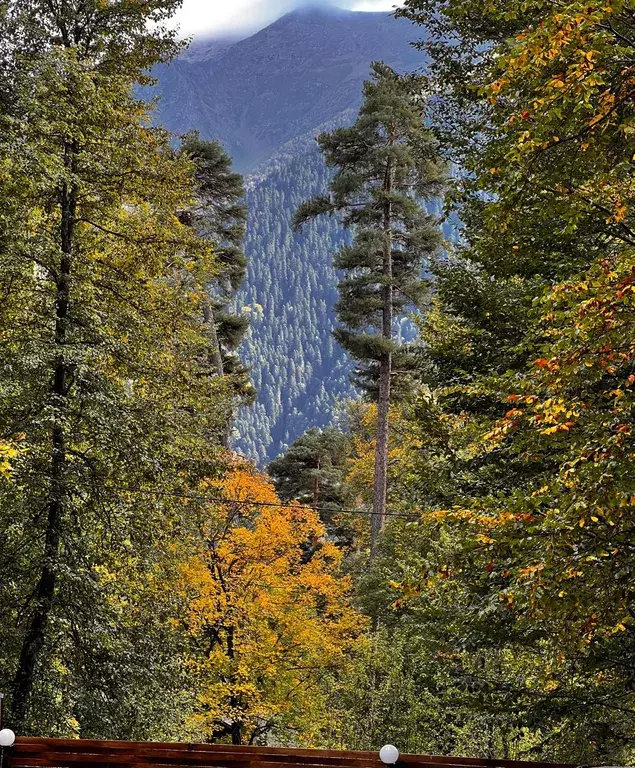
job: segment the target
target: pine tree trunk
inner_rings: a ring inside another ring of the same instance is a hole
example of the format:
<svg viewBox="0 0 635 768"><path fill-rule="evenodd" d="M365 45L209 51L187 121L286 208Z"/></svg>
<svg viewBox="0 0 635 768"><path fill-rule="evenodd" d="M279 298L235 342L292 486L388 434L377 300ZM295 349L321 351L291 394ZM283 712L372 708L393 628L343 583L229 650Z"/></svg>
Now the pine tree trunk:
<svg viewBox="0 0 635 768"><path fill-rule="evenodd" d="M317 513L319 505L319 479L316 471L313 483L313 510ZM321 460L322 459L318 458L316 468L318 472L321 468Z"/></svg>
<svg viewBox="0 0 635 768"><path fill-rule="evenodd" d="M371 522L371 559L374 555L378 538L385 525L386 515L388 456L389 418L391 391L392 355L390 351L381 356L380 360L376 450L374 470L373 511ZM392 206L389 199L384 202L384 218L383 222L384 238L382 274L386 282L383 289L382 337L392 343L393 301L392 276ZM386 169L384 190L388 196L392 191L393 170L390 158Z"/></svg>
<svg viewBox="0 0 635 768"><path fill-rule="evenodd" d="M203 306L204 321L207 326L211 342L210 358L216 375L222 377L224 373L224 368L220 345L216 328L213 309L210 301L206 300ZM229 449L231 440L231 420L228 420L221 435L221 445L225 448Z"/></svg>
<svg viewBox="0 0 635 768"><path fill-rule="evenodd" d="M374 552L378 537L384 527L386 518L387 476L388 462L389 415L390 399L391 355L385 354L380 361L378 413L377 432L374 472L373 505L373 514L371 522L371 554Z"/></svg>
<svg viewBox="0 0 635 768"><path fill-rule="evenodd" d="M55 595L64 503L67 492L65 475L66 465L66 443L63 426L71 375L64 348L67 342L70 302L71 259L73 248L76 208L77 189L64 183L60 197L61 221L61 258L56 283L56 297L55 304L56 316L54 342L57 352L51 392L51 403L56 414L51 433L50 484L42 570L34 594L34 608L25 633L13 685L11 716L12 724L20 730L28 716L29 700L34 684L37 665L45 639L46 630ZM74 171L77 149L69 143L65 148L65 165L69 170Z"/></svg>

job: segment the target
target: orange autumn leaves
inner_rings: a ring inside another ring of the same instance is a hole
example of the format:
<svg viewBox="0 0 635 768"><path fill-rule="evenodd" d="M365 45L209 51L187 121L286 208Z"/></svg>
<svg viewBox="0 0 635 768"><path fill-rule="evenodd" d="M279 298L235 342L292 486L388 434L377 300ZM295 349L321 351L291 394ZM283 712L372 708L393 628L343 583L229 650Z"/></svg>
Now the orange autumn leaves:
<svg viewBox="0 0 635 768"><path fill-rule="evenodd" d="M543 300L542 328L545 341L543 355L533 360L534 369L522 392L511 394L505 400L512 406L488 437L498 441L511 430L518 429L526 419L544 435L554 435L560 432L569 432L581 422L583 428L588 411L593 418L593 395L600 394L602 405L606 410L606 437L615 432L621 443L630 433L629 414L633 401L635 350L632 328L635 321L635 268L628 252L623 258L602 260L589 271L584 279L573 279L555 286ZM601 385L609 376L611 384Z"/></svg>
<svg viewBox="0 0 635 768"><path fill-rule="evenodd" d="M615 581L630 578L635 490L632 471L635 460L632 432L632 414L635 407L635 342L632 331L635 321L635 269L630 251L618 257L604 259L587 271L583 279L577 277L555 285L540 303L542 346L527 375L517 378L518 389L506 398L509 410L486 438L504 455L521 460L526 468L547 467L532 484L503 496L487 495L468 507L428 513L425 518L431 523L450 525L473 541L483 579L497 583L501 598L530 621L549 620L554 630L585 646L630 628L628 596Z"/></svg>
<svg viewBox="0 0 635 768"><path fill-rule="evenodd" d="M325 530L316 513L300 505L282 506L269 480L245 463L236 460L223 481L208 483L207 493L233 500L212 505L200 528L200 544L182 565L178 588L187 598L187 609L182 621L189 637L186 672L195 681L199 699L189 727L201 738L214 738L246 743L275 729L282 739L286 733L308 743L324 717L320 685L322 679L347 663L347 652L364 624L350 604L350 580L340 574L341 552L325 538Z"/></svg>
<svg viewBox="0 0 635 768"><path fill-rule="evenodd" d="M602 212L607 225L618 228L627 219L632 188L628 168L632 160L633 115L631 106L635 87L635 70L630 63L628 35L623 35L623 25L628 22L629 8L624 3L566 2L546 14L539 2L513 8L505 4L495 14L517 19L537 13L538 19L506 44L489 81L480 88L481 95L501 114L506 135L504 160L500 156L490 173L499 178L501 191L517 185L520 178L532 184L545 182L551 168L559 171L559 179L546 186L554 198L569 198L567 205L571 226L575 226L581 213ZM570 176L560 169L563 155L579 152L576 172Z"/></svg>

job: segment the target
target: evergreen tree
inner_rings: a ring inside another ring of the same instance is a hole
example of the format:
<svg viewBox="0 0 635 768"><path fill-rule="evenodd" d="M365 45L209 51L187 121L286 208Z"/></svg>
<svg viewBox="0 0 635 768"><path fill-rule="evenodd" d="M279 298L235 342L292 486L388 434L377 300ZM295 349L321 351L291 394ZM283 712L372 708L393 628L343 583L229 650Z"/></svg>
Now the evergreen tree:
<svg viewBox="0 0 635 768"><path fill-rule="evenodd" d="M296 500L311 506L320 516L327 527L329 535L336 540L346 541L350 540L350 530L344 529L338 515L338 511L345 503L345 481L350 450L350 438L336 428L330 427L323 431L313 428L296 440L286 452L269 464L267 470L273 480L280 497L284 500Z"/></svg>
<svg viewBox="0 0 635 768"><path fill-rule="evenodd" d="M394 361L400 349L395 337L395 320L409 307L421 307L428 286L422 276L423 263L440 245L440 235L435 221L421 205L442 191L445 173L443 164L437 157L433 136L425 124L420 82L416 78L403 79L383 63L374 63L372 69L373 78L364 85L364 103L353 126L320 135L318 142L328 165L336 170L327 195L319 196L301 205L296 214L296 225L323 214L339 214L345 226L354 229L354 242L340 250L335 257L335 266L346 273L339 286L339 300L335 309L342 326L336 330L335 337L359 363L356 380L367 390L378 389L378 416L371 529L371 550L385 522L386 505L389 417Z"/></svg>
<svg viewBox="0 0 635 768"><path fill-rule="evenodd" d="M242 364L236 352L249 328L249 315L231 310L235 295L243 284L246 274L247 262L244 252L244 242L248 208L243 201L245 193L242 176L232 171L232 160L219 142L201 140L197 133L191 133L183 139L181 147L183 152L196 166L197 201L194 207L180 214L181 221L192 226L197 234L213 243L219 266L213 280L206 288L206 297L203 309L205 322L210 338L211 362L216 375L229 377L238 404L249 404L255 399L255 389L249 377L249 369ZM231 418L228 422L224 443L228 447Z"/></svg>

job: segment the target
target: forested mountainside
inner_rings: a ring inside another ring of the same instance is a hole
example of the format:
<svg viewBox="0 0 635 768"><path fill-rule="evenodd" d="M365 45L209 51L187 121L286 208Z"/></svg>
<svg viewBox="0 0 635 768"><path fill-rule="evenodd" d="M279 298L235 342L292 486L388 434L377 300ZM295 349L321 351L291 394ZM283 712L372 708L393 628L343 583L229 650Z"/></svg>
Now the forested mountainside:
<svg viewBox="0 0 635 768"><path fill-rule="evenodd" d="M322 192L328 181L328 173L317 150L281 161L259 180L254 181L247 194L249 217L246 251L249 260L248 277L240 301L252 315L251 334L243 345L241 355L252 368L254 382L260 394L256 405L242 409L237 425L235 446L242 452L264 463L311 426L324 427L330 422L337 400L350 395L352 391L349 379L350 361L332 337L334 322L333 307L337 297L335 271L332 266L331 253L346 235L334 219L313 223L299 236L292 232L292 216L305 196Z"/></svg>
<svg viewBox="0 0 635 768"><path fill-rule="evenodd" d="M337 297L337 274L332 265L332 255L348 235L334 217L308 223L299 235L292 231L292 216L305 197L321 193L327 186L329 174L316 147L300 140L268 165L261 174L252 177L247 193L249 216L246 245L248 268L246 286L240 293L238 306L251 314L251 331L241 348L241 357L252 369L253 380L260 394L255 405L240 409L235 431L234 445L239 451L263 464L273 458L311 427L323 428L330 424L339 403L356 394L349 379L353 366L350 358L332 337L335 321L333 310ZM406 319L397 330L401 338L411 338L413 327ZM445 228L445 237L453 236L449 226Z"/></svg>
<svg viewBox="0 0 635 768"><path fill-rule="evenodd" d="M237 423L235 445L239 450L265 464L309 427L330 424L338 399L352 395L349 359L332 338L336 275L331 265L333 254L343 241L344 233L334 221L310 225L302 236L292 234L291 217L302 200L326 189L328 175L313 138L321 130L350 122L360 105L363 81L368 77L372 60L383 60L400 71L411 71L420 65L423 56L409 44L416 36L411 25L384 13L356 13L340 10L308 7L294 11L246 40L198 43L173 64L157 68L158 120L176 134L197 129L203 138L218 138L233 157L236 168L247 175L249 215L246 250L249 262L247 282L238 302L252 315L252 328L240 354L251 367L259 396L255 406L243 409Z"/></svg>

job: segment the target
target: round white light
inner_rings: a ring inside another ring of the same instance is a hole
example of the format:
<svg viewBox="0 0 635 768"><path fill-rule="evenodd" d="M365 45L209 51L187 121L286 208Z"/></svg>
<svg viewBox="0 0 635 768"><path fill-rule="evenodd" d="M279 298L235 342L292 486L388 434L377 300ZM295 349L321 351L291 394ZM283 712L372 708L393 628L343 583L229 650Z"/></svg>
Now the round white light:
<svg viewBox="0 0 635 768"><path fill-rule="evenodd" d="M392 765L396 764L399 758L399 750L394 746L389 744L382 747L379 753L380 760L387 765Z"/></svg>
<svg viewBox="0 0 635 768"><path fill-rule="evenodd" d="M5 729L0 730L0 747L11 747L14 745L16 737L14 732L7 728L3 728Z"/></svg>

